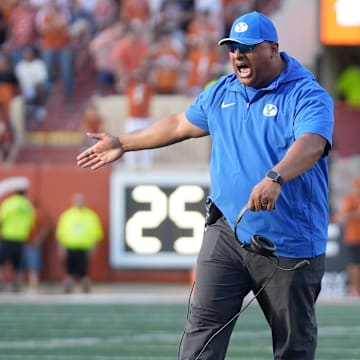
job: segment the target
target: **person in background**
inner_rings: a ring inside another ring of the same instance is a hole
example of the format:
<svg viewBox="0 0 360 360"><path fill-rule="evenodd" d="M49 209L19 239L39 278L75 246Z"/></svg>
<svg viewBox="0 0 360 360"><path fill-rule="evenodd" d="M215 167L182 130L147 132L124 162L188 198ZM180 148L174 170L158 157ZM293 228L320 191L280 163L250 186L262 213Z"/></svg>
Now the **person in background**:
<svg viewBox="0 0 360 360"><path fill-rule="evenodd" d="M39 203L37 200L33 200L32 203L35 209L35 221L28 239L24 245L21 264L21 269L22 273L27 275L28 293L37 293L39 289L40 275L42 264L42 246L44 242L49 235L51 230L51 224L47 214L43 207Z"/></svg>
<svg viewBox="0 0 360 360"><path fill-rule="evenodd" d="M83 113L83 117L80 130L85 134L88 132L102 132L104 128L104 120L101 115L99 111L97 103L95 98L92 98L88 104L87 104L85 109ZM84 137L81 145L81 149L85 149L95 143L93 140L84 135Z"/></svg>
<svg viewBox="0 0 360 360"><path fill-rule="evenodd" d="M111 61L115 66L116 85L118 92L124 92L130 76L148 63L150 47L150 44L139 20L133 20L128 25L126 32L122 38L117 41L112 50L109 61Z"/></svg>
<svg viewBox="0 0 360 360"><path fill-rule="evenodd" d="M24 47L23 55L23 59L17 63L14 70L20 86L21 93L24 99L25 107L25 115L28 128L32 121L42 121L45 117L47 113L45 107L47 95L48 72L45 62L39 57L37 49L34 46Z"/></svg>
<svg viewBox="0 0 360 360"><path fill-rule="evenodd" d="M214 20L211 16L212 14L207 10L203 10L201 11L199 10L194 12L194 16L188 25L187 30L185 36L187 47L191 47L193 43L197 44L199 41L199 39L205 39L210 42L212 46L216 44L219 36L219 32Z"/></svg>
<svg viewBox="0 0 360 360"><path fill-rule="evenodd" d="M90 59L90 55L88 51L88 47L91 40L94 35L95 31L95 26L93 18L83 7L80 0L70 0L69 2L70 20L69 24L71 37L71 46L73 50L74 71L77 77L82 75L84 69L88 64Z"/></svg>
<svg viewBox="0 0 360 360"><path fill-rule="evenodd" d="M24 57L23 53L25 48L36 45L38 35L36 28L36 20L37 8L33 6L30 0L19 0L11 13L9 20L9 31L7 46L9 49L14 66Z"/></svg>
<svg viewBox="0 0 360 360"><path fill-rule="evenodd" d="M203 242L197 259L194 289L179 352L179 360L221 360L225 358L232 331L240 315L244 299L252 290L271 329L274 359L314 360L317 343L317 329L315 304L321 289L321 283L324 272L329 220L328 154L331 148L334 119L332 98L305 67L284 51L280 51L277 31L271 19L255 11L237 18L233 23L229 36L217 42L226 47L233 72L207 87L184 112L166 117L141 130L116 136L102 133L87 135L99 142L77 156L78 166L95 170L120 158L131 151L159 148L192 138L211 136L212 144L210 170L211 193L206 202L207 214Z"/></svg>
<svg viewBox="0 0 360 360"><path fill-rule="evenodd" d="M85 198L83 194L79 193L75 193L72 197L72 206L61 213L56 226L56 237L62 248L62 257L65 258L65 265L66 277L64 281L64 292L69 293L73 292L74 280L80 279L83 292L86 293L91 291L91 283L89 275L89 257L93 252L97 244L103 237L103 228L99 217L95 211L85 206Z"/></svg>
<svg viewBox="0 0 360 360"><path fill-rule="evenodd" d="M353 109L360 111L360 90L359 86L360 78L360 67L358 64L349 66L343 70L336 81L336 90L340 98L345 100Z"/></svg>
<svg viewBox="0 0 360 360"><path fill-rule="evenodd" d="M150 27L149 23L151 19L151 10L149 0L123 0L120 2L119 13L119 19L125 20L130 23L132 20L136 20L140 21L144 30L150 30L149 27Z"/></svg>
<svg viewBox="0 0 360 360"><path fill-rule="evenodd" d="M14 136L10 123L7 118L4 117L3 111L0 106L0 162L4 162L8 160L10 156L11 150L14 140Z"/></svg>
<svg viewBox="0 0 360 360"><path fill-rule="evenodd" d="M164 32L168 32L176 45L181 52L186 52L185 37L186 30L193 16L193 6L194 8L193 0L184 0L180 1L174 0L162 0L157 15L153 24L153 30L155 34Z"/></svg>
<svg viewBox="0 0 360 360"><path fill-rule="evenodd" d="M119 13L118 9L119 5L118 6L118 1L112 0L97 0L94 5L91 13L94 20L95 28L95 32L98 33L102 31L111 26L118 18Z"/></svg>
<svg viewBox="0 0 360 360"><path fill-rule="evenodd" d="M192 97L196 96L203 90L205 85L209 81L214 70L216 68L220 65L220 60L217 49L213 47L213 44L211 40L207 38L198 38L198 41L192 41L189 51L185 59L185 79L182 91L186 95Z"/></svg>
<svg viewBox="0 0 360 360"><path fill-rule="evenodd" d="M11 158L11 151L14 147L15 139L17 134L14 131L11 121L11 108L13 101L19 93L19 84L13 69L11 58L5 51L0 50L0 159L7 161Z"/></svg>
<svg viewBox="0 0 360 360"><path fill-rule="evenodd" d="M0 50L0 106L2 110L3 117L8 121L10 120L10 107L12 102L19 92L19 85L18 81L14 72L13 65L10 56L5 52Z"/></svg>
<svg viewBox="0 0 360 360"><path fill-rule="evenodd" d="M35 210L24 189L20 189L5 199L4 199L0 206L0 237L1 241L0 246L0 288L2 291L5 287L5 279L4 266L8 261L12 266L15 274L14 274L12 282L12 292L19 292L21 283L21 262L24 244L28 239L30 235L31 229L35 221Z"/></svg>
<svg viewBox="0 0 360 360"><path fill-rule="evenodd" d="M179 91L178 87L180 82L182 59L182 54L173 43L170 35L168 32L158 33L156 41L154 40L150 49L150 57L151 71L154 81L154 91L158 94L175 94Z"/></svg>
<svg viewBox="0 0 360 360"><path fill-rule="evenodd" d="M236 18L240 17L241 15L246 13L250 11L252 7L251 1L226 0L222 0L223 6L224 29L224 33L227 34L230 32L232 25Z"/></svg>
<svg viewBox="0 0 360 360"><path fill-rule="evenodd" d="M3 47L7 40L7 28L8 28L7 24L6 17L2 8L0 8L0 47Z"/></svg>
<svg viewBox="0 0 360 360"><path fill-rule="evenodd" d="M89 53L94 63L96 74L96 93L100 95L115 93L116 73L116 66L115 62L109 60L116 44L124 35L126 27L125 23L120 21L96 34L89 44Z"/></svg>
<svg viewBox="0 0 360 360"><path fill-rule="evenodd" d="M56 0L45 0L44 4L39 9L36 20L37 26L37 30L40 36L40 47L41 55L46 65L49 76L49 86L56 82L55 66L58 65L63 80L64 86L65 102L71 101L73 96L74 83L73 60L72 38L70 24L70 13L65 7L58 4Z"/></svg>
<svg viewBox="0 0 360 360"><path fill-rule="evenodd" d="M344 234L344 241L347 247L348 260L348 264L347 268L348 276L349 294L355 296L360 296L360 177L353 178L351 191L346 194L342 200L340 208L340 219L343 226Z"/></svg>
<svg viewBox="0 0 360 360"><path fill-rule="evenodd" d="M151 122L151 105L154 93L153 82L149 74L148 68L142 68L136 71L133 71L128 80L125 91L127 106L127 117L124 126L125 132L131 132L148 127ZM147 150L132 152L125 159L125 165L130 168L149 168L152 162L152 153Z"/></svg>

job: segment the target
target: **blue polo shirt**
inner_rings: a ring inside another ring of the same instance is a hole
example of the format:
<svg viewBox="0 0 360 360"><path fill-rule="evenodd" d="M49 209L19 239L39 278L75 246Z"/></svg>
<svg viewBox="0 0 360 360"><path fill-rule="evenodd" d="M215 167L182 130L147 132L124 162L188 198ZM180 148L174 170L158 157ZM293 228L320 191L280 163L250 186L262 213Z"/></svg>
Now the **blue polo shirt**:
<svg viewBox="0 0 360 360"><path fill-rule="evenodd" d="M329 215L328 194L328 175L327 154L331 146L334 121L332 98L319 84L311 73L296 60L285 53L280 53L288 66L268 87L259 89L248 88L240 83L235 74L222 77L216 83L205 89L186 111L186 117L192 124L209 132L212 139L212 147L210 171L211 185L211 193L210 197L222 212L232 228L239 212L248 201L249 196L254 186L263 179L265 173L282 159L291 145L306 132L320 135L327 140L328 145L322 157L306 172L282 186L281 193L272 212L247 212L238 227L238 238L244 242L251 242L251 235L258 234L266 236L274 242L277 248L276 255L297 258L309 258L325 253L326 247Z"/></svg>

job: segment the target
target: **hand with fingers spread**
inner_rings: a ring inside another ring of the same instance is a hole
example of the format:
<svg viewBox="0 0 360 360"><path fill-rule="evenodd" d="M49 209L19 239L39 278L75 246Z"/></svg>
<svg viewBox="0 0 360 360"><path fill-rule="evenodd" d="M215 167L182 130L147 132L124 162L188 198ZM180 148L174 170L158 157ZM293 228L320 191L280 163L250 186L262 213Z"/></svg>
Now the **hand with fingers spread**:
<svg viewBox="0 0 360 360"><path fill-rule="evenodd" d="M84 168L90 167L93 171L103 166L121 158L124 154L124 150L122 146L118 137L109 135L105 133L89 133L86 135L90 138L97 140L96 144L87 149L77 156L77 165Z"/></svg>

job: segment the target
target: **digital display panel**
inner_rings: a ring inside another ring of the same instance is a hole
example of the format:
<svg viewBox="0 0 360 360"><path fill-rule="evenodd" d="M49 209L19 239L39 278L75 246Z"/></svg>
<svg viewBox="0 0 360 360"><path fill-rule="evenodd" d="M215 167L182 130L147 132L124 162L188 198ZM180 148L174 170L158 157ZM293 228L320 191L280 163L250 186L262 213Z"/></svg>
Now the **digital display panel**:
<svg viewBox="0 0 360 360"><path fill-rule="evenodd" d="M125 172L120 170L113 172L111 178L110 207L110 263L113 268L170 268L180 269L193 267L202 242L205 222L205 202L209 192L209 181L207 173L199 172L187 172L161 171L147 172L143 171L135 172Z"/></svg>

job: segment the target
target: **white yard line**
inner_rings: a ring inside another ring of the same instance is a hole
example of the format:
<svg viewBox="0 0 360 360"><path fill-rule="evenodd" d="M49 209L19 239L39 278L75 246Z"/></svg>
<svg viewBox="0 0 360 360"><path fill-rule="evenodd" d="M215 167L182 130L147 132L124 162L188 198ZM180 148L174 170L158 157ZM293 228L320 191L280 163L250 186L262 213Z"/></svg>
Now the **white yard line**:
<svg viewBox="0 0 360 360"><path fill-rule="evenodd" d="M164 303L183 304L188 302L190 291L190 285L178 285L126 284L127 285L117 284L113 287L109 286L105 287L99 286L94 286L94 291L89 294L78 293L66 294L55 292L53 288L49 290L45 287L37 294L22 292L20 293L0 292L0 303L57 303L61 304L74 303L100 303L149 304ZM342 296L337 297L335 296L319 296L318 304L360 304L360 297ZM250 293L246 301L253 297ZM61 289L60 285L57 289Z"/></svg>
<svg viewBox="0 0 360 360"><path fill-rule="evenodd" d="M161 343L176 343L179 339L181 334L177 332L171 333L166 333L146 334L117 336L111 337L87 337L65 338L56 338L33 340L9 341L0 341L0 349L35 349L73 348L74 346L75 348L92 346L100 344L119 344L132 343L130 344L138 343L142 344L147 343L152 343L155 341L161 341Z"/></svg>

